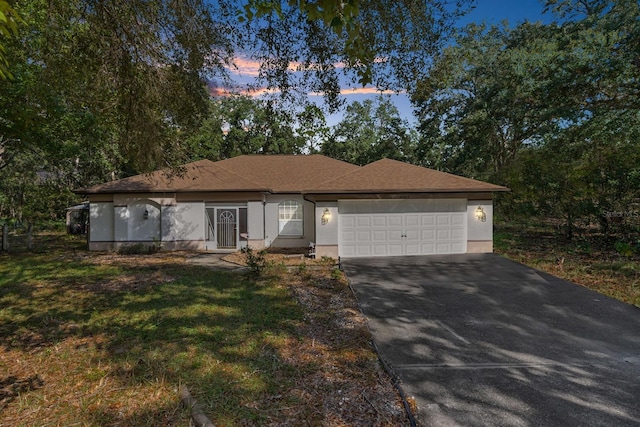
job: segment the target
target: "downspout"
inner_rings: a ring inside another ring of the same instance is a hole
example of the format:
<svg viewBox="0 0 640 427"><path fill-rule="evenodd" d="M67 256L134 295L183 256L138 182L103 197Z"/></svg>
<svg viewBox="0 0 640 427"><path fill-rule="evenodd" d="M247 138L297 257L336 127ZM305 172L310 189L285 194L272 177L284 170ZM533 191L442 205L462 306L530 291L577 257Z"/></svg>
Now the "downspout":
<svg viewBox="0 0 640 427"><path fill-rule="evenodd" d="M316 202L308 199L304 194L303 196L303 200L307 201L313 204L313 223L314 227L313 234L314 244L318 245L317 244L317 232L316 225L317 227L316 220Z"/></svg>
<svg viewBox="0 0 640 427"><path fill-rule="evenodd" d="M262 195L263 216L263 243L266 248L266 197L264 193Z"/></svg>

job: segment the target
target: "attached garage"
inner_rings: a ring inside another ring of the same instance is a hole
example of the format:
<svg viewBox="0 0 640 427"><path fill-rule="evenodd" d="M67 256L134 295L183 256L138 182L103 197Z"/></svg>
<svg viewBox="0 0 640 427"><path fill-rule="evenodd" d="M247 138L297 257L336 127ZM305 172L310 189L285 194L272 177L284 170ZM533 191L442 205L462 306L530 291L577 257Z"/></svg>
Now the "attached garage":
<svg viewBox="0 0 640 427"><path fill-rule="evenodd" d="M363 200L338 202L339 220L339 256L344 257L359 257L446 254L467 253L467 199L414 199L412 200Z"/></svg>

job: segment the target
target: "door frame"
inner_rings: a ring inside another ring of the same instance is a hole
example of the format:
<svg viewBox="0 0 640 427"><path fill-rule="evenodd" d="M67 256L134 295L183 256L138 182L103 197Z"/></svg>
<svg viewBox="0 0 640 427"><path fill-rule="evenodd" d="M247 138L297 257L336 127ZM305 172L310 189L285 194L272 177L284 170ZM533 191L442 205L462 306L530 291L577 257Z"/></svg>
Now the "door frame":
<svg viewBox="0 0 640 427"><path fill-rule="evenodd" d="M240 247L240 235L239 212L240 208L245 206L231 205L212 205L206 204L204 212L206 228L205 233L205 250L213 250L223 252L236 252ZM236 224L234 229L235 247L218 248L218 228L217 230L219 213L222 210L230 210L234 212ZM212 224L211 219L209 214L209 210L213 210L214 216L213 214L214 220ZM211 233L211 226L213 229L213 233Z"/></svg>

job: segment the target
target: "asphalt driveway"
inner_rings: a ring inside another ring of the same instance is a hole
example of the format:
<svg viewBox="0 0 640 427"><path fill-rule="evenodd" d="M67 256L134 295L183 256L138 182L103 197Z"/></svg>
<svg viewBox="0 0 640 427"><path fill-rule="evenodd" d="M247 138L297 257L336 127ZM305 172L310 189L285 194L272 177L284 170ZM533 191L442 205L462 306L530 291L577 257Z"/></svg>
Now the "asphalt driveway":
<svg viewBox="0 0 640 427"><path fill-rule="evenodd" d="M366 316L381 354L399 376L407 394L416 398L419 408L418 423L428 426L638 426L640 422L640 309L608 298L579 286L492 254L469 254L444 256L353 259L343 260L343 266Z"/></svg>

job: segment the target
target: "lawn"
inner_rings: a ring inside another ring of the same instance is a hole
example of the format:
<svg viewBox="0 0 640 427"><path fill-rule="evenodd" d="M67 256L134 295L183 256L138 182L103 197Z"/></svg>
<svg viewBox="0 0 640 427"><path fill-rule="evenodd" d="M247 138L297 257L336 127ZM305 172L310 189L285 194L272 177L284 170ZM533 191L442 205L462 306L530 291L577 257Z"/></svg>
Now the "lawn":
<svg viewBox="0 0 640 427"><path fill-rule="evenodd" d="M618 300L640 307L640 247L624 245L634 250L622 251L616 249L616 244L624 239L634 241L627 235L605 235L594 229L583 230L577 233L572 239L568 239L553 227L543 223L522 224L498 223L495 228L494 237L495 252L522 263L581 285ZM636 232L635 236L636 244L640 245L640 241Z"/></svg>
<svg viewBox="0 0 640 427"><path fill-rule="evenodd" d="M189 253L162 253L150 255L89 254L73 243L39 253L0 254L0 426L40 425L127 426L191 426L189 412L180 405L179 389L186 385L207 416L218 426L261 425L407 425L406 418L390 378L383 372L371 347L369 331L342 276L331 269L312 271L301 268L290 274L279 268L267 277L256 281L241 274L218 272L186 263Z"/></svg>

